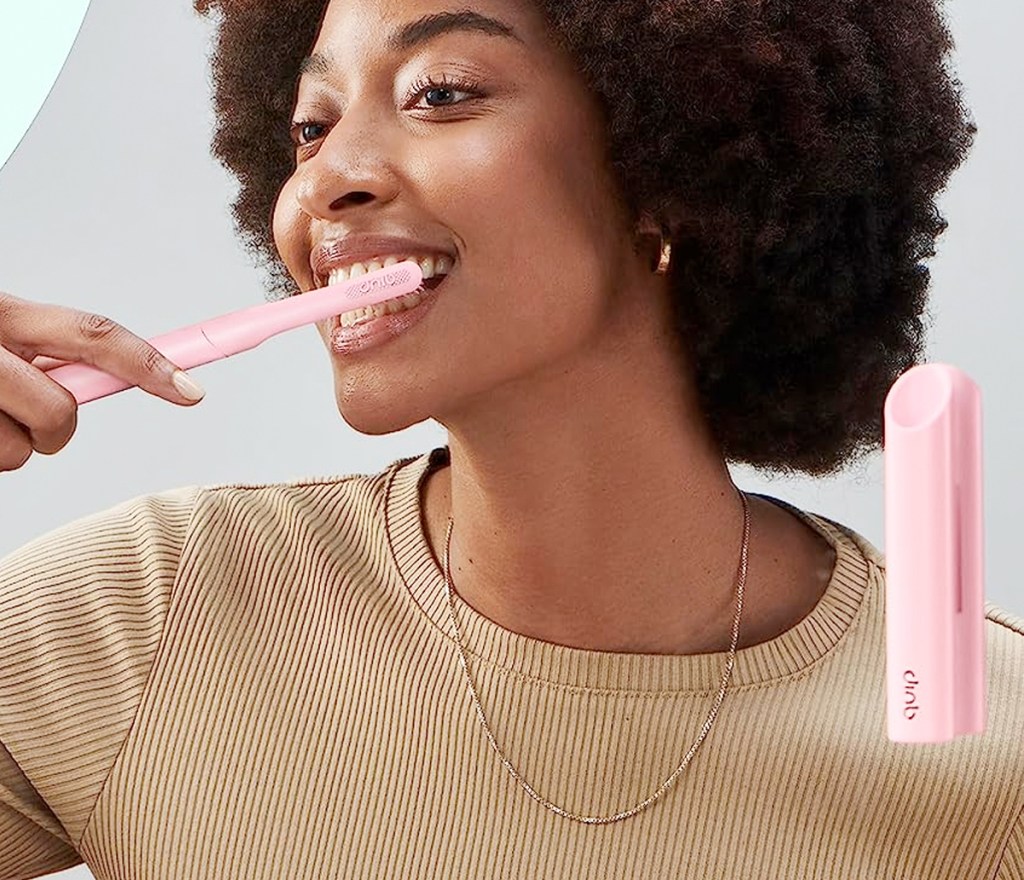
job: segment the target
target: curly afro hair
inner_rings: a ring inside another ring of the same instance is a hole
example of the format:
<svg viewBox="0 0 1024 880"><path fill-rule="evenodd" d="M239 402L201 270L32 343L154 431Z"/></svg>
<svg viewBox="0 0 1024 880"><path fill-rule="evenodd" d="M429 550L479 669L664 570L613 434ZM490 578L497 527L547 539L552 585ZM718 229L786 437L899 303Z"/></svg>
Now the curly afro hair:
<svg viewBox="0 0 1024 880"><path fill-rule="evenodd" d="M882 445L884 396L900 374L920 361L929 270L922 263L947 225L932 200L967 155L977 129L943 60L954 44L935 0L876 3L869 0L614 0L538 0L559 44L571 55L606 113L613 169L632 218L649 215L661 221L673 244L671 278L675 324L696 371L694 379L708 424L726 459L769 471L827 476ZM300 61L315 43L328 0L193 0L196 12L220 14L210 61L217 123L211 152L241 183L231 210L246 248L269 269L273 294L285 296L296 289L274 246L271 219L276 196L296 166L288 133Z"/></svg>

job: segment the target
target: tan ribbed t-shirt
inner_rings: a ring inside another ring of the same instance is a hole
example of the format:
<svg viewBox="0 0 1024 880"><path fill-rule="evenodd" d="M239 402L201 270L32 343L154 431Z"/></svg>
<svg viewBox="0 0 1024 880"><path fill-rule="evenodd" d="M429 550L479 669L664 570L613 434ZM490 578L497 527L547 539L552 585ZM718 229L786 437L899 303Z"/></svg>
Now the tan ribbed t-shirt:
<svg viewBox="0 0 1024 880"><path fill-rule="evenodd" d="M811 880L1023 880L1024 864L1024 620L986 603L988 722L986 733L932 746L891 743L885 731L884 557L856 531L770 498L805 519L837 549L836 565L823 598L799 624L772 640L737 651L730 687L711 730L682 774L651 807L624 821L587 826L556 815L530 797L500 762L476 715L449 619L443 575L423 533L418 489L429 468L447 460L445 448L397 461L382 471L283 484L192 486L141 496L44 534L0 560L0 880L38 877L84 862L100 880L313 880L317 878L418 878ZM675 655L612 653L565 647L508 631L456 598L474 682L497 742L528 784L561 807L591 816L628 809L656 790L692 747L717 695L727 654Z"/></svg>

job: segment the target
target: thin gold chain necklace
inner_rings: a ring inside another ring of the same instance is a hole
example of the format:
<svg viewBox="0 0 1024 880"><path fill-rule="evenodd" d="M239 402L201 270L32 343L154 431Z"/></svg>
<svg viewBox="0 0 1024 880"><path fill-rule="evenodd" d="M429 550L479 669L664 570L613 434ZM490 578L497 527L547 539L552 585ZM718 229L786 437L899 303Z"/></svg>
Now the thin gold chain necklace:
<svg viewBox="0 0 1024 880"><path fill-rule="evenodd" d="M483 712L479 698L470 673L454 606L453 589L449 568L450 548L453 520L449 516L446 537L444 560L444 573L451 619L456 631L461 663L464 670L478 716L491 745L508 771L530 796L556 814L584 824L606 824L625 819L647 808L667 790L687 766L711 728L725 695L734 665L741 615L749 545L750 521L750 511L745 493L737 489L744 508L744 524L739 573L737 580L737 608L733 624L732 639L728 658L717 698L699 735L679 766L652 795L632 808L609 816L580 816L557 806L545 798L526 782L508 760L498 745Z"/></svg>

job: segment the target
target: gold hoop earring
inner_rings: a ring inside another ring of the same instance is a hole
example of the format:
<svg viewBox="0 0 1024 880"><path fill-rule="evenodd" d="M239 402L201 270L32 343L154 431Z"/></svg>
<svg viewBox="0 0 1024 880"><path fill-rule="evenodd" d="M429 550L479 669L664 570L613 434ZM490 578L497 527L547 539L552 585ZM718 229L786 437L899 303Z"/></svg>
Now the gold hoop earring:
<svg viewBox="0 0 1024 880"><path fill-rule="evenodd" d="M671 257L671 243L662 233L661 240L661 244L659 261L654 273L659 274L665 274L668 269Z"/></svg>

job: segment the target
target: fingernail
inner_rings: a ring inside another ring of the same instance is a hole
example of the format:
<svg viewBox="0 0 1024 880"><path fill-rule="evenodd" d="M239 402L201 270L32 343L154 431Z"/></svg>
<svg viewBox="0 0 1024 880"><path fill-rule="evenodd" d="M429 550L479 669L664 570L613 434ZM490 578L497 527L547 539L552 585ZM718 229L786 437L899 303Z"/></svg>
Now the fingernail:
<svg viewBox="0 0 1024 880"><path fill-rule="evenodd" d="M172 376L173 384L182 395L191 400L201 400L205 395L205 390L183 371L177 369Z"/></svg>

